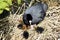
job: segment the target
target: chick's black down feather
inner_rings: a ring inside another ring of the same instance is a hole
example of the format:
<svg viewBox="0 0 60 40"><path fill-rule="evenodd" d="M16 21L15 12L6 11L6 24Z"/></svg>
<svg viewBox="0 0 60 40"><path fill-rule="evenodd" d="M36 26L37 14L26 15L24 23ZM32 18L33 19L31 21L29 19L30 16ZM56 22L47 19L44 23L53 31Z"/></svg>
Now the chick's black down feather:
<svg viewBox="0 0 60 40"><path fill-rule="evenodd" d="M29 20L33 21L31 23L33 24L31 25L36 24L37 24L43 20L46 14L47 8L48 10L48 5L44 3L36 3L36 4L26 9L25 13L23 15L23 20L24 24L29 25Z"/></svg>

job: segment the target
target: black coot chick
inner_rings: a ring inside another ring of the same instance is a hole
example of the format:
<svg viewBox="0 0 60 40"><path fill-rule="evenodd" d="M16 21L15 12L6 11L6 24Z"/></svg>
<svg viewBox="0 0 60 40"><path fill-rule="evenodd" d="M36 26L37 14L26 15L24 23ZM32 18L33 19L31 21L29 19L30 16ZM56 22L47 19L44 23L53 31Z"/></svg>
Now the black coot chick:
<svg viewBox="0 0 60 40"><path fill-rule="evenodd" d="M26 39L28 39L29 35L30 34L26 31L23 32L23 37Z"/></svg>
<svg viewBox="0 0 60 40"><path fill-rule="evenodd" d="M44 30L44 28L40 27L38 27L35 29L37 33L42 33Z"/></svg>
<svg viewBox="0 0 60 40"><path fill-rule="evenodd" d="M48 10L48 5L45 3L39 2L41 3L36 3L36 4L26 9L25 13L23 15L23 20L24 24L29 25L30 25L29 21L33 21L31 22L32 26L33 24L37 24L43 20L46 14L47 8Z"/></svg>

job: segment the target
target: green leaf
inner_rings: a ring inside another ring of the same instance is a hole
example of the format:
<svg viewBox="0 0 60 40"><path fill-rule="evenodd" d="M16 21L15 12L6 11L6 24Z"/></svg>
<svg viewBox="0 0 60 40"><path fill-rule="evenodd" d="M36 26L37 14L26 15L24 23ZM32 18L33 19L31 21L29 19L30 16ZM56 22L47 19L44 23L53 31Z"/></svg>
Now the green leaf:
<svg viewBox="0 0 60 40"><path fill-rule="evenodd" d="M21 0L17 0L18 4L21 4Z"/></svg>
<svg viewBox="0 0 60 40"><path fill-rule="evenodd" d="M9 6L6 2L0 2L0 9L3 9Z"/></svg>
<svg viewBox="0 0 60 40"><path fill-rule="evenodd" d="M3 2L5 0L0 0L0 2Z"/></svg>
<svg viewBox="0 0 60 40"><path fill-rule="evenodd" d="M12 0L4 0L10 5L12 5Z"/></svg>
<svg viewBox="0 0 60 40"><path fill-rule="evenodd" d="M3 10L0 10L0 14L2 14Z"/></svg>
<svg viewBox="0 0 60 40"><path fill-rule="evenodd" d="M9 11L11 10L7 7L7 8L4 9L8 11Z"/></svg>

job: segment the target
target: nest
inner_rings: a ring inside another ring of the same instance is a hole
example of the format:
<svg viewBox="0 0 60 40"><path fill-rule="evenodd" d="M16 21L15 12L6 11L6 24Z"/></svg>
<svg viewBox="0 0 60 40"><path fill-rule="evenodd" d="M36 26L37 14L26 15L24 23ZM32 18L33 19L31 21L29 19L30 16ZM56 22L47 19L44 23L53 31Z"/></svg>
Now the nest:
<svg viewBox="0 0 60 40"><path fill-rule="evenodd" d="M40 34L35 31L35 30L31 30L29 29L29 30L27 30L29 32L29 36L27 40L58 40L60 37L59 35L60 35L60 5L59 5L59 2L57 3L57 1L50 0L50 1L44 0L44 1L42 0L43 2L46 2L49 5L49 7L46 13L46 16L44 20L36 26L43 27L44 29L43 33ZM33 5L33 4L37 2L41 2L38 0L35 1L35 0L32 0L32 1L31 0L28 6L25 3L22 3L22 5L21 6L19 6L18 7L15 5L12 8L10 13L10 16L7 17L5 18L0 20L0 21L2 21L0 22L0 27L3 27L0 29L0 38L2 40L3 38L4 40L25 40L25 38L23 38L23 32L25 31L18 28L17 28L17 25L20 24L19 20L22 19L22 16L24 13L25 10L26 10L26 8L27 8ZM15 11L13 9L16 8L16 10ZM52 4L55 4L55 5L52 5ZM2 24L1 22L3 22ZM50 4L50 3L52 3ZM15 12L15 11L17 11ZM59 1L59 0L58 0Z"/></svg>

